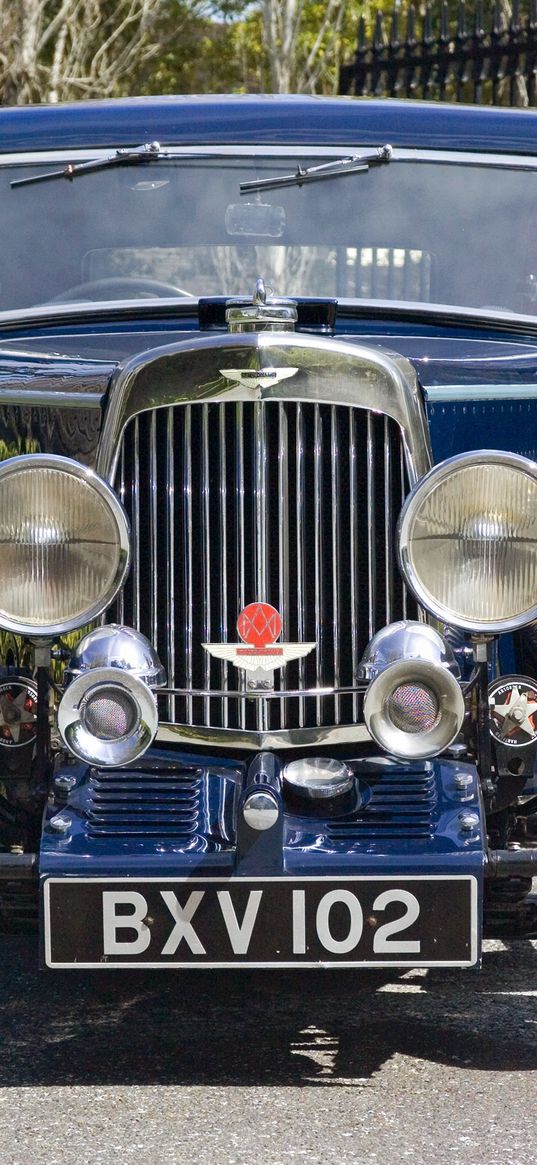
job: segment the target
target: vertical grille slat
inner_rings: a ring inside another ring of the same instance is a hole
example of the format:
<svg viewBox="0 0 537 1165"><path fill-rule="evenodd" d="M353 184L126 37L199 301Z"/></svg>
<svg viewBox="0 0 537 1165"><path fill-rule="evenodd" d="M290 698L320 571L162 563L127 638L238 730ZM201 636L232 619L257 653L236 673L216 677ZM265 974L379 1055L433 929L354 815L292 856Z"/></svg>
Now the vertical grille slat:
<svg viewBox="0 0 537 1165"><path fill-rule="evenodd" d="M391 536L392 524L392 469L391 448L389 440L388 418L384 419L384 472L386 517L384 529L385 545L385 590L386 594L385 613L386 624L392 622L393 590L393 573L394 569L393 554L393 540Z"/></svg>
<svg viewBox="0 0 537 1165"><path fill-rule="evenodd" d="M235 548L236 574L236 601L235 621L239 614L246 604L245 561L245 480L244 457L244 427L243 406L242 402L238 402L235 407L234 417L235 425ZM246 700L242 697L239 701L239 728L246 729ZM243 686L244 680L242 674L235 668L237 677L237 688Z"/></svg>
<svg viewBox="0 0 537 1165"><path fill-rule="evenodd" d="M339 438L337 424L337 411L335 406L331 406L330 421L330 471L332 544L332 593L333 597L332 608L333 630L333 664L334 686L339 689L340 683L340 612L339 607L340 585L340 523L339 452ZM338 696L335 696L335 719L339 724L340 710L340 701Z"/></svg>
<svg viewBox="0 0 537 1165"><path fill-rule="evenodd" d="M290 570L289 553L289 467L288 426L287 417L284 406L280 405L278 409L278 566L278 609L282 616L282 637L285 642L289 635ZM286 727L287 707L287 701L282 701L281 717L282 727Z"/></svg>
<svg viewBox="0 0 537 1165"><path fill-rule="evenodd" d="M121 502L125 504L126 475L125 464L125 447L122 445L119 461L119 471L118 492ZM118 602L117 606L118 612L118 622L123 625L126 621L125 612L125 597L123 589L118 597Z"/></svg>
<svg viewBox="0 0 537 1165"><path fill-rule="evenodd" d="M227 525L228 520L227 509L227 470L226 447L226 412L225 405L219 405L219 412L220 478L219 492L220 512L219 532L220 534L219 543L221 550L222 563L227 564L228 550ZM227 633L228 617L228 571L224 568L222 572L222 581L220 599L220 612L219 635L222 642L225 638ZM223 691L227 690L228 685L227 678L228 670L224 660L220 666L220 684ZM228 727L228 702L225 698L222 703L222 710L223 726Z"/></svg>
<svg viewBox="0 0 537 1165"><path fill-rule="evenodd" d="M158 568L157 564L158 544L158 493L157 470L157 412L152 412L150 423L150 467L149 474L150 496L150 567L151 609L151 631L150 638L155 645L158 641Z"/></svg>
<svg viewBox="0 0 537 1165"><path fill-rule="evenodd" d="M183 425L183 520L182 543L184 570L183 594L184 598L183 617L185 632L185 688L192 688L193 682L192 656L193 652L193 574L192 551L193 528L192 495L192 406L188 405L184 408ZM187 716L190 723L193 713L193 697L187 696ZM180 611L180 604L176 603L176 611Z"/></svg>
<svg viewBox="0 0 537 1165"><path fill-rule="evenodd" d="M271 401L266 402L192 403L147 411L130 421L123 437L117 483L132 523L134 561L121 604L108 617L134 624L156 644L171 685L184 694L159 696L161 718L196 726L259 731L358 723L363 699L357 694L285 697L285 691L356 686L359 662L367 641L386 622L414 612L397 572L394 551L395 525L407 488L401 432L390 418L361 409L313 402ZM203 643L237 643L237 617L247 604L263 600L278 608L283 618L282 642L315 642L318 646L307 656L273 672L278 699L250 699L247 694L247 673L206 653ZM209 694L217 691L239 693L228 697Z"/></svg>
<svg viewBox="0 0 537 1165"><path fill-rule="evenodd" d="M133 560L132 573L133 611L133 624L136 629L140 629L140 576L141 560L140 537L140 509L139 486L139 420L137 416L133 421L134 435L134 444L133 455L131 459L132 467L132 492L131 511Z"/></svg>
<svg viewBox="0 0 537 1165"><path fill-rule="evenodd" d="M358 605L359 590L358 571L358 517L356 428L356 419L354 411L350 411L349 421L349 447L348 451L349 461L349 514L350 590L351 648L351 656L352 684L356 684L358 680L359 652L359 628ZM352 699L353 720L358 719L358 698L355 694Z"/></svg>
<svg viewBox="0 0 537 1165"><path fill-rule="evenodd" d="M175 687L175 624L176 620L175 605L175 450L174 409L168 409L166 419L166 446L167 456L166 493L166 529L167 559L166 570L167 576L166 599L166 607L168 614L166 626L166 640L168 665L167 682L169 687ZM168 698L168 714L171 720L175 713L173 696Z"/></svg>
<svg viewBox="0 0 537 1165"><path fill-rule="evenodd" d="M367 413L367 501L369 518L367 535L368 547L368 554L369 638L373 637L375 626L376 582L376 507L375 484L375 467L373 433L373 420L372 413Z"/></svg>
<svg viewBox="0 0 537 1165"><path fill-rule="evenodd" d="M303 411L303 406L299 403L296 407L296 484L295 488L296 508L296 560L297 582L296 596L297 602L297 634L299 642L304 641L305 637L305 540L304 517L305 483L305 461ZM299 687L305 686L305 661L301 659L298 666L299 674ZM305 708L304 700L299 697L299 727L304 726Z"/></svg>
<svg viewBox="0 0 537 1165"><path fill-rule="evenodd" d="M323 517L322 490L322 461L323 457L322 428L320 410L319 405L314 405L314 527L315 549L315 639L317 644L316 657L316 686L322 686L324 651L323 614L324 610L323 591L322 553L324 528ZM322 725L322 701L319 697L316 701L316 725Z"/></svg>
<svg viewBox="0 0 537 1165"><path fill-rule="evenodd" d="M406 475L403 457L401 455L399 468L400 484L400 496L403 500L408 491L408 487L406 483ZM406 588L402 588L402 618L406 620L409 616L409 596Z"/></svg>
<svg viewBox="0 0 537 1165"><path fill-rule="evenodd" d="M201 524L201 542L203 573L202 585L203 629L203 642L209 642L211 638L211 558L210 483L209 417L207 406L201 406L202 430L201 457L201 485L200 514L202 519ZM204 674L203 687L207 692L211 687L211 662L208 654L204 652ZM206 722L210 724L210 698L204 697L204 711Z"/></svg>

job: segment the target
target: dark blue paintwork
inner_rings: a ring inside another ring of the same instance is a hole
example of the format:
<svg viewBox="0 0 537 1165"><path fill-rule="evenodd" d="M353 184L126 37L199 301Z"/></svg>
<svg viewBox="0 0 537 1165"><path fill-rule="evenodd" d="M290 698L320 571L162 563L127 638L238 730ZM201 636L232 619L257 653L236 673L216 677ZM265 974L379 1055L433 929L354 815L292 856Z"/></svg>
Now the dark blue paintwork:
<svg viewBox="0 0 537 1165"><path fill-rule="evenodd" d="M349 872L383 874L420 873L474 873L482 882L485 827L468 837L460 832L458 814L467 809L483 819L474 767L443 760L394 765L386 772L383 761L348 762L354 770L359 786L365 791L364 804L353 813L330 818L300 815L287 809L283 826L282 873L319 875ZM189 872L239 874L236 841L236 817L239 801L223 809L222 782L224 777L240 791L247 780L247 770L240 759L206 761L193 754L149 751L148 760L154 755L174 762L206 766L198 784L196 820L188 845L166 832L164 814L161 834L130 833L96 836L91 824L92 812L90 775L86 765L68 766L64 772L79 779L66 806L58 804L47 807L46 822L60 810L72 817L73 827L66 839L44 824L39 866L42 879L51 875L108 876L116 875L179 876ZM473 783L462 799L454 784L454 773L462 769L472 775ZM392 828L386 825L386 783L394 790L397 807ZM256 871L255 846L249 851L248 874L265 873L264 854ZM122 810L126 819L136 802L131 797L131 803ZM260 849L267 839L261 836ZM231 830L229 813L234 817Z"/></svg>
<svg viewBox="0 0 537 1165"><path fill-rule="evenodd" d="M83 102L69 105L4 108L0 110L0 138L4 152L136 145L156 139L164 143L191 144L258 143L338 145L349 146L388 143L402 147L429 149L461 149L526 154L537 153L537 115L535 111L428 103L345 98L322 99L304 96L231 96L214 95L197 97L165 97Z"/></svg>

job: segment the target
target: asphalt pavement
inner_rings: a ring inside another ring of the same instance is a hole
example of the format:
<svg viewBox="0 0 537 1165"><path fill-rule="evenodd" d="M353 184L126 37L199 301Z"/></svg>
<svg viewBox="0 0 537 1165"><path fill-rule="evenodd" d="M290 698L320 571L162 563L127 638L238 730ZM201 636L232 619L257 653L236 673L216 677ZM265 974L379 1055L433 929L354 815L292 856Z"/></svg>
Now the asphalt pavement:
<svg viewBox="0 0 537 1165"><path fill-rule="evenodd" d="M400 1165L534 1165L537 1158L537 942L487 942L483 971L410 971L403 975L346 971L102 973L38 972L35 941L29 937L0 939L0 1165L217 1165Z"/></svg>

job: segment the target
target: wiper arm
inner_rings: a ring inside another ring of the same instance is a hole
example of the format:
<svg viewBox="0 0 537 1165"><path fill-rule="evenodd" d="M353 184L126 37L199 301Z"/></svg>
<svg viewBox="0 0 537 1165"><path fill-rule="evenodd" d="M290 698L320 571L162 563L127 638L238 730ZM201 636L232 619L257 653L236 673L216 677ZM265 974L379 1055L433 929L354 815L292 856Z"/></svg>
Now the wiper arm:
<svg viewBox="0 0 537 1165"><path fill-rule="evenodd" d="M60 178L64 178L71 181L79 175L108 168L126 163L145 163L165 158L180 156L184 158L184 154L179 155L169 151L162 150L159 142L154 141L135 147L116 150L114 154L103 158L75 164L69 164L63 169L14 180L10 184L12 188L32 184L40 183Z"/></svg>
<svg viewBox="0 0 537 1165"><path fill-rule="evenodd" d="M367 155L355 155L338 159L316 166L303 169L298 163L295 173L276 177L245 182L240 184L240 194L252 192L273 189L296 185L301 186L307 183L342 176L346 174L367 171L371 165L389 162L392 156L392 146L387 144L376 149L374 153Z"/></svg>

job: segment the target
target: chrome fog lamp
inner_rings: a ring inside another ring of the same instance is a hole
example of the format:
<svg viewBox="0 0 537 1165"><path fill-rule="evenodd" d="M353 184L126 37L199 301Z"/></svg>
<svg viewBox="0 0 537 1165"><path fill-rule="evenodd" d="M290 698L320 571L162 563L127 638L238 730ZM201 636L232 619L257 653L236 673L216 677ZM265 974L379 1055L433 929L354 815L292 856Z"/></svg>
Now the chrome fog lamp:
<svg viewBox="0 0 537 1165"><path fill-rule="evenodd" d="M451 458L433 468L411 492L402 510L399 526L399 550L401 567L406 581L418 600L440 620L472 632L495 634L515 629L537 619L537 465L524 457L499 451L484 450Z"/></svg>
<svg viewBox="0 0 537 1165"><path fill-rule="evenodd" d="M113 667L93 669L78 676L69 686L63 696L58 709L58 727L63 741L73 754L87 763L115 767L129 763L146 751L157 733L158 716L155 698L146 683L137 676Z"/></svg>
<svg viewBox="0 0 537 1165"><path fill-rule="evenodd" d="M65 682L69 683L81 675L96 668L115 668L122 672L126 671L142 680L151 688L158 688L166 684L166 674L157 654L149 640L140 632L130 627L116 624L108 624L92 630L80 640L65 672Z"/></svg>
<svg viewBox="0 0 537 1165"><path fill-rule="evenodd" d="M383 669L370 684L364 702L364 718L370 734L377 743L390 754L405 759L422 759L438 755L453 742L461 728L465 711L462 691L453 674L445 667L423 660L400 660Z"/></svg>
<svg viewBox="0 0 537 1165"><path fill-rule="evenodd" d="M8 459L0 465L0 626L21 634L33 637L57 635L74 629L96 618L111 603L124 580L129 564L129 525L124 509L111 487L90 469L65 457L39 454Z"/></svg>

